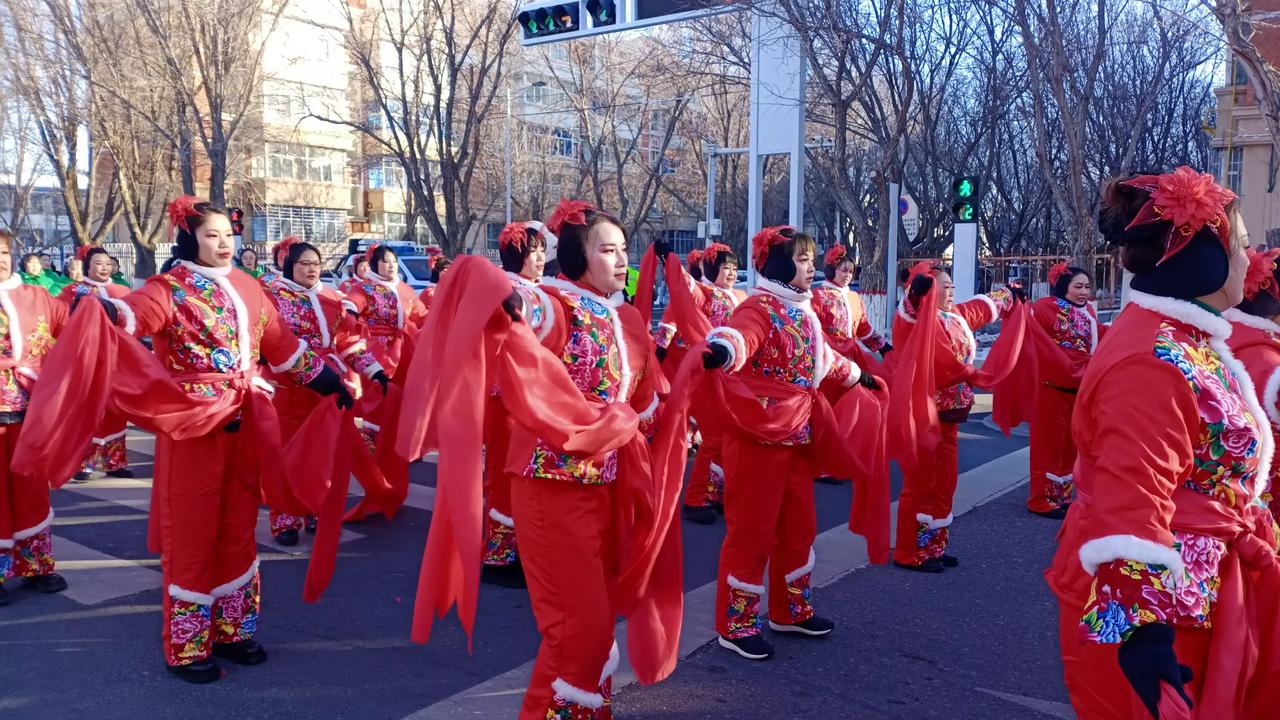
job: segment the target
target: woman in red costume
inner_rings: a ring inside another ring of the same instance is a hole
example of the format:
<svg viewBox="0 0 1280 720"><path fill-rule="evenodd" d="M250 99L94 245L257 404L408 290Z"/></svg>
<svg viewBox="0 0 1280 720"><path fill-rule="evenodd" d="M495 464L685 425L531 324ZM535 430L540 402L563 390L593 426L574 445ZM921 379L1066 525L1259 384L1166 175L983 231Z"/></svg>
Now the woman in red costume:
<svg viewBox="0 0 1280 720"><path fill-rule="evenodd" d="M95 434L81 468L75 475L77 481L87 480L93 471L99 470L114 478L130 478L134 476L128 466L126 440L127 423L124 418L114 413L109 413L103 425ZM63 288L58 298L70 306L79 296L92 295L104 299L119 298L129 294L130 289L111 282L112 263L109 254L102 247L80 246L75 262L82 264L83 274L82 279Z"/></svg>
<svg viewBox="0 0 1280 720"><path fill-rule="evenodd" d="M514 425L504 408L500 391L495 387L489 397L485 433L486 482L485 497L487 507L486 540L483 562L482 580L491 584L508 587L522 587L526 585L519 559L511 499L513 476L505 470ZM543 224L534 220L509 223L499 234L499 255L502 266L520 301L522 315L532 326L549 331L548 316L554 312L548 295L537 291L541 281L550 242Z"/></svg>
<svg viewBox="0 0 1280 720"><path fill-rule="evenodd" d="M814 497L815 458L827 451L814 441L829 434L831 429L819 426L814 408L818 388L826 383L848 388L859 382L876 391L878 384L828 346L810 300L816 247L811 237L784 226L763 229L752 240L753 261L759 274L755 293L735 309L726 324L709 332L704 367L724 369L736 392L726 391L725 412L739 419L723 425L723 457L725 464L725 517L727 529L720 556L715 620L719 644L745 658L761 661L773 655L773 647L763 635L760 603L768 582L770 629L812 637L828 635L835 624L816 614L811 604L810 578L815 564L813 545L817 530ZM746 424L744 412L759 414L763 407L768 422Z"/></svg>
<svg viewBox="0 0 1280 720"><path fill-rule="evenodd" d="M911 408L906 414L914 415L921 404L928 405L929 449L900 440L892 440L903 468L904 481L899 501L897 536L894 551L895 566L934 574L959 564L959 560L946 552L953 517L951 512L958 476L958 426L966 421L974 403L972 380L978 347L972 331L1008 316L1023 293L1022 288L998 289L956 305L951 275L928 263L920 263L912 270L907 293L900 303L892 334L900 350L895 354L898 364L891 390L899 413L905 404ZM911 346L912 356L906 357L906 349L914 334L928 330ZM1020 331L1006 339L1021 348L1022 337ZM933 326L916 327L922 316ZM904 461L901 456L913 453L912 461Z"/></svg>
<svg viewBox="0 0 1280 720"><path fill-rule="evenodd" d="M677 325L665 316L654 331L654 341L658 351L658 356L665 368L670 368L668 375L673 376L691 346L687 338L678 332ZM703 250L695 248L686 255L687 274L696 282L701 282L703 278L702 264ZM697 299L700 293L695 293Z"/></svg>
<svg viewBox="0 0 1280 720"><path fill-rule="evenodd" d="M297 242L302 240L295 236L288 236L271 249L272 264L268 267L264 268L259 265L256 273L248 273L258 279L265 287L282 276L283 252L287 247L286 243Z"/></svg>
<svg viewBox="0 0 1280 720"><path fill-rule="evenodd" d="M339 286L340 292L345 295L351 292L358 285L367 280L370 268L370 264L365 255L353 255L348 264L348 277L341 282Z"/></svg>
<svg viewBox="0 0 1280 720"><path fill-rule="evenodd" d="M1224 315L1232 324L1232 333L1229 342L1230 349L1244 365L1258 394L1258 399L1271 424L1274 439L1280 441L1280 262L1280 249L1273 249L1262 252L1248 249L1250 264L1246 275L1244 292L1245 298L1236 308L1226 311ZM1276 520L1280 522L1280 503L1275 500L1275 490L1280 473L1280 469L1275 462L1261 499Z"/></svg>
<svg viewBox="0 0 1280 720"><path fill-rule="evenodd" d="M425 308L429 311L436 292L437 287L444 273L453 262L442 254L431 257L429 261L429 266L431 270L431 274L427 286L423 289L419 295L419 300Z"/></svg>
<svg viewBox="0 0 1280 720"><path fill-rule="evenodd" d="M1060 637L1065 679L1077 716L1088 719L1188 718L1247 720L1274 717L1280 698L1280 577L1270 519L1257 502L1265 488L1274 450L1271 430L1248 373L1226 344L1233 326L1219 314L1242 300L1247 269L1247 235L1232 207L1235 196L1209 176L1183 166L1168 174L1119 177L1104 186L1098 225L1109 245L1120 246L1124 265L1133 275L1129 300L1089 364L1077 400L1073 432L1078 454L1075 470L1077 499L1071 504L1047 580L1059 599Z"/></svg>
<svg viewBox="0 0 1280 720"><path fill-rule="evenodd" d="M1072 474L1076 456L1071 434L1071 417L1083 373L1104 332L1091 305L1092 281L1087 271L1063 262L1051 267L1048 274L1050 294L1030 305L1035 328L1031 330L1036 353L1038 374L1033 414L1030 420L1030 475L1028 509L1033 513L1053 519L1064 519L1072 494Z"/></svg>
<svg viewBox="0 0 1280 720"><path fill-rule="evenodd" d="M169 671L189 682L208 684L222 675L214 656L245 666L265 662L267 653L254 639L259 619L259 579L255 529L263 495L271 506L310 507L310 503L286 499L307 497L313 473L282 464L278 421L270 400L270 385L258 375L260 363L322 395L337 395L340 406L350 407L352 400L335 371L325 366L285 325L260 283L231 265L235 241L225 209L185 196L168 206L180 260L170 271L150 278L143 287L119 300L84 296L73 313L66 340L51 353L45 369L58 383L47 392L37 386L36 399L45 398L44 409L28 417L34 431L19 447L19 466L35 468L65 464L51 449L89 436L110 406L135 423L157 432L149 546L160 552L163 577L163 650ZM134 340L132 336L151 336L154 355Z"/></svg>
<svg viewBox="0 0 1280 720"><path fill-rule="evenodd" d="M402 357L411 352L414 339L427 314L427 309L409 286L401 281L398 268L398 258L390 247L376 244L367 251L366 256L372 268L367 279L354 287L347 295L352 311L364 323L370 344L369 348L387 375L399 383L398 370L401 366ZM375 444L381 418L381 410L368 413L363 420L363 433L370 444Z"/></svg>
<svg viewBox="0 0 1280 720"><path fill-rule="evenodd" d="M24 584L44 593L57 593L66 589L68 583L53 570L55 564L49 527L53 516L49 498L50 483L46 476L15 472L12 461L28 408L32 388L41 370L42 361L61 332L67 317L67 305L56 301L41 287L25 284L13 269L15 240L9 232L0 229L0 333L0 450L3 454L4 471L0 483L0 606L8 605L11 600L4 583L11 577L21 577Z"/></svg>
<svg viewBox="0 0 1280 720"><path fill-rule="evenodd" d="M813 289L813 305L829 341L834 349L862 366L859 346L874 353L880 353L882 357L892 351L892 345L873 329L860 294L848 288L859 267L844 245L835 245L824 256L824 273L826 279L816 284Z"/></svg>
<svg viewBox="0 0 1280 720"><path fill-rule="evenodd" d="M369 351L356 319L344 310L342 300L338 293L320 283L321 259L317 248L294 237L282 242L282 275L265 288L284 324L330 367L348 380L348 387L356 393L361 376L386 388L389 381L386 373ZM290 442L321 400L316 394L296 385L286 376L277 377L273 366L271 376L277 388L273 400L279 415L283 442ZM270 531L279 545L290 546L298 544L300 530L315 531L315 516L304 517L272 509L270 515Z"/></svg>

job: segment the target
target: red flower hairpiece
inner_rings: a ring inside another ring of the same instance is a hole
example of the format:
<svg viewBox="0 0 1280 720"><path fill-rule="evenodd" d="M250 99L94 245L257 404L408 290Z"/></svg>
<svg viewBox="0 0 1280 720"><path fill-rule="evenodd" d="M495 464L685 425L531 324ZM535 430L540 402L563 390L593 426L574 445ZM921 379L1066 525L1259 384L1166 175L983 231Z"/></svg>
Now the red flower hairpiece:
<svg viewBox="0 0 1280 720"><path fill-rule="evenodd" d="M444 253L441 247L435 244L426 246L425 251L427 256L433 258L438 256L442 256Z"/></svg>
<svg viewBox="0 0 1280 720"><path fill-rule="evenodd" d="M286 257L290 248L304 242L301 238L292 235L286 237L275 247L273 255L277 267L282 267Z"/></svg>
<svg viewBox="0 0 1280 720"><path fill-rule="evenodd" d="M369 247L366 251L364 258L372 267L374 263L373 262L373 258L375 253L383 244L374 244Z"/></svg>
<svg viewBox="0 0 1280 720"><path fill-rule="evenodd" d="M1049 268L1047 277L1048 281L1051 286L1056 285L1059 279L1064 275L1070 273L1070 268L1067 262L1063 261L1053 265Z"/></svg>
<svg viewBox="0 0 1280 720"><path fill-rule="evenodd" d="M1280 288L1275 279L1275 274L1277 267L1277 260L1280 256L1280 249L1270 249L1261 253L1249 248L1247 252L1249 263L1244 282L1244 292L1246 298L1251 299L1257 296L1260 292L1265 291L1271 294L1273 298L1280 300Z"/></svg>
<svg viewBox="0 0 1280 720"><path fill-rule="evenodd" d="M1121 184L1150 192L1149 198L1132 221L1126 226L1126 230L1152 223L1166 221L1172 225L1165 239L1165 251L1159 262L1163 262L1183 249L1197 232L1207 226L1218 237L1225 251L1230 249L1230 222L1225 210L1236 197L1234 193L1218 185L1211 174L1198 172L1186 166L1180 166L1170 173L1137 176Z"/></svg>
<svg viewBox="0 0 1280 720"><path fill-rule="evenodd" d="M713 243L702 251L702 261L714 265L721 254L732 254L732 248L725 244L721 243Z"/></svg>
<svg viewBox="0 0 1280 720"><path fill-rule="evenodd" d="M506 225L502 230L498 238L499 248L505 250L514 246L516 250L522 253L525 251L528 241L528 224L525 222L513 222Z"/></svg>
<svg viewBox="0 0 1280 720"><path fill-rule="evenodd" d="M753 237L751 242L753 262L757 270L762 269L767 259L769 250L773 246L785 243L789 238L783 235L781 231L790 230L794 232L794 228L788 225L781 225L764 228Z"/></svg>
<svg viewBox="0 0 1280 720"><path fill-rule="evenodd" d="M704 257L704 251L700 249L694 249L689 252L686 257L686 262L689 268L693 268L700 265Z"/></svg>
<svg viewBox="0 0 1280 720"><path fill-rule="evenodd" d="M933 260L923 260L912 266L907 282L908 288L915 278L924 275L931 275L938 270L940 266L938 262Z"/></svg>
<svg viewBox="0 0 1280 720"><path fill-rule="evenodd" d="M824 257L824 263L829 266L839 265L848 255L848 249L843 245L838 244L828 250Z"/></svg>
<svg viewBox="0 0 1280 720"><path fill-rule="evenodd" d="M188 195L184 195L171 200L167 207L167 213L171 224L175 229L180 228L190 233L194 230L189 226L189 219L201 215L196 205L204 201L196 197Z"/></svg>
<svg viewBox="0 0 1280 720"><path fill-rule="evenodd" d="M587 202L579 200L562 199L550 217L545 223L545 227L559 237L565 225L586 225L586 213L596 209Z"/></svg>
<svg viewBox="0 0 1280 720"><path fill-rule="evenodd" d="M87 258L88 254L91 250L101 246L94 244L86 244L78 247L75 256L76 260L83 262Z"/></svg>

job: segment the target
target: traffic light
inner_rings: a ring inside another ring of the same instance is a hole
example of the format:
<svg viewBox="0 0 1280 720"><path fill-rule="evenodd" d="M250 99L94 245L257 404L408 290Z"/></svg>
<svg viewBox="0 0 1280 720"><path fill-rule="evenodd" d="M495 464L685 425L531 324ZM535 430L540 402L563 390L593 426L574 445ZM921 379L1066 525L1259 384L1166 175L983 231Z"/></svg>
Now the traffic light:
<svg viewBox="0 0 1280 720"><path fill-rule="evenodd" d="M616 8L613 0L587 0L586 5L587 12L592 17L592 27L601 27L615 24L617 20Z"/></svg>
<svg viewBox="0 0 1280 720"><path fill-rule="evenodd" d="M518 20L522 29L522 35L525 40L575 31L579 29L579 4L575 2L556 4L527 9L518 14Z"/></svg>
<svg viewBox="0 0 1280 720"><path fill-rule="evenodd" d="M970 223L977 222L977 210L979 198L978 187L978 178L970 176L957 177L952 186L952 208L954 221L958 223Z"/></svg>
<svg viewBox="0 0 1280 720"><path fill-rule="evenodd" d="M233 231L233 235L240 236L244 235L244 224L243 226L244 213L242 209L233 207L228 209L228 214L231 225Z"/></svg>

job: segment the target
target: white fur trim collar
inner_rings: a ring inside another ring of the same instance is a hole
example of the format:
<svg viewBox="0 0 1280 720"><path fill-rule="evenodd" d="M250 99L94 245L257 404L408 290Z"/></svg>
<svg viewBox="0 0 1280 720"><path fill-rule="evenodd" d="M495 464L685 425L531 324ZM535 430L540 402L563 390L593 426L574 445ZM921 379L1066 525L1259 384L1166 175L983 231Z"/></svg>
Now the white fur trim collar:
<svg viewBox="0 0 1280 720"><path fill-rule="evenodd" d="M807 306L812 297L812 292L799 292L790 288L783 284L763 276L757 275L755 286L751 290L752 294L767 293L787 303L798 305L803 304Z"/></svg>
<svg viewBox="0 0 1280 720"><path fill-rule="evenodd" d="M367 277L368 280L377 284L393 289L395 289L401 282L398 276L390 279L386 278L371 270Z"/></svg>
<svg viewBox="0 0 1280 720"><path fill-rule="evenodd" d="M0 282L0 290L6 291L15 289L23 284L21 277L17 273L13 273L5 280Z"/></svg>
<svg viewBox="0 0 1280 720"><path fill-rule="evenodd" d="M232 266L218 267L213 267L201 265L187 260L182 260L178 263L193 272L209 279L224 278L228 276L232 270Z"/></svg>
<svg viewBox="0 0 1280 720"><path fill-rule="evenodd" d="M1227 309L1222 316L1231 322L1243 325L1266 332L1270 332L1280 335L1280 325L1269 319L1249 314L1242 311L1237 308Z"/></svg>
<svg viewBox="0 0 1280 720"><path fill-rule="evenodd" d="M518 285L528 287L536 287L539 283L539 281L526 278L518 273L507 271L506 274L512 282Z"/></svg>
<svg viewBox="0 0 1280 720"><path fill-rule="evenodd" d="M607 296L602 295L577 283L559 278L547 278L542 281L541 285L545 287L551 287L561 291L587 297L613 309L620 307L625 301L624 293L620 291Z"/></svg>
<svg viewBox="0 0 1280 720"><path fill-rule="evenodd" d="M814 387L820 386L832 366L832 358L828 356L828 348L821 322L811 307L812 292L799 293L777 282L757 275L757 284L752 290L752 294L761 295L769 295L785 305L799 309L804 313L810 324L814 339L815 363Z"/></svg>
<svg viewBox="0 0 1280 720"><path fill-rule="evenodd" d="M1231 325L1229 321L1188 301L1152 295L1131 289L1129 299L1140 307L1197 328L1220 340L1225 340L1231 336Z"/></svg>
<svg viewBox="0 0 1280 720"><path fill-rule="evenodd" d="M303 294L309 299L310 305L316 317L322 344L322 349L327 349L333 346L332 339L327 320L320 302L320 294L324 288L323 284L319 282L309 288L280 276L275 283L296 293Z"/></svg>

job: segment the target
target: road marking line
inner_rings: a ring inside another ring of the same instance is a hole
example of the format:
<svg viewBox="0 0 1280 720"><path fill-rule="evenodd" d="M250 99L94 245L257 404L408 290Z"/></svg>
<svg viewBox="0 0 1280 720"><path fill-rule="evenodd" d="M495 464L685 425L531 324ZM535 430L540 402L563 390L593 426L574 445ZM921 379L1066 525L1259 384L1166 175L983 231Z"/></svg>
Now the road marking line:
<svg viewBox="0 0 1280 720"><path fill-rule="evenodd" d="M470 688L410 714L403 720L442 720L461 717L512 717L517 715L534 663L530 661L518 667L490 678ZM953 514L959 516L1020 486L1028 480L1029 448L1021 448L959 475ZM813 587L825 587L869 563L864 539L851 533L844 524L819 533L814 545L817 560L812 579ZM716 583L712 581L685 593L682 631L679 646L680 660L715 639L714 622ZM635 682L634 674L625 662L614 676L614 693ZM616 624L615 634L622 656L626 657L626 621ZM891 507L891 539L895 530L898 504L895 500Z"/></svg>
<svg viewBox="0 0 1280 720"><path fill-rule="evenodd" d="M977 691L984 693L1041 713L1046 715L1064 720L1075 720L1076 716L1072 708L1069 704L1026 696L1011 694L985 688L975 687Z"/></svg>
<svg viewBox="0 0 1280 720"><path fill-rule="evenodd" d="M81 605L92 606L111 600L160 587L162 582L161 572L126 560L124 566L112 566L123 559L103 553L55 534L53 541L55 556L59 561L57 569L66 571L68 587L63 594ZM79 565L65 564L61 561L79 562Z"/></svg>

